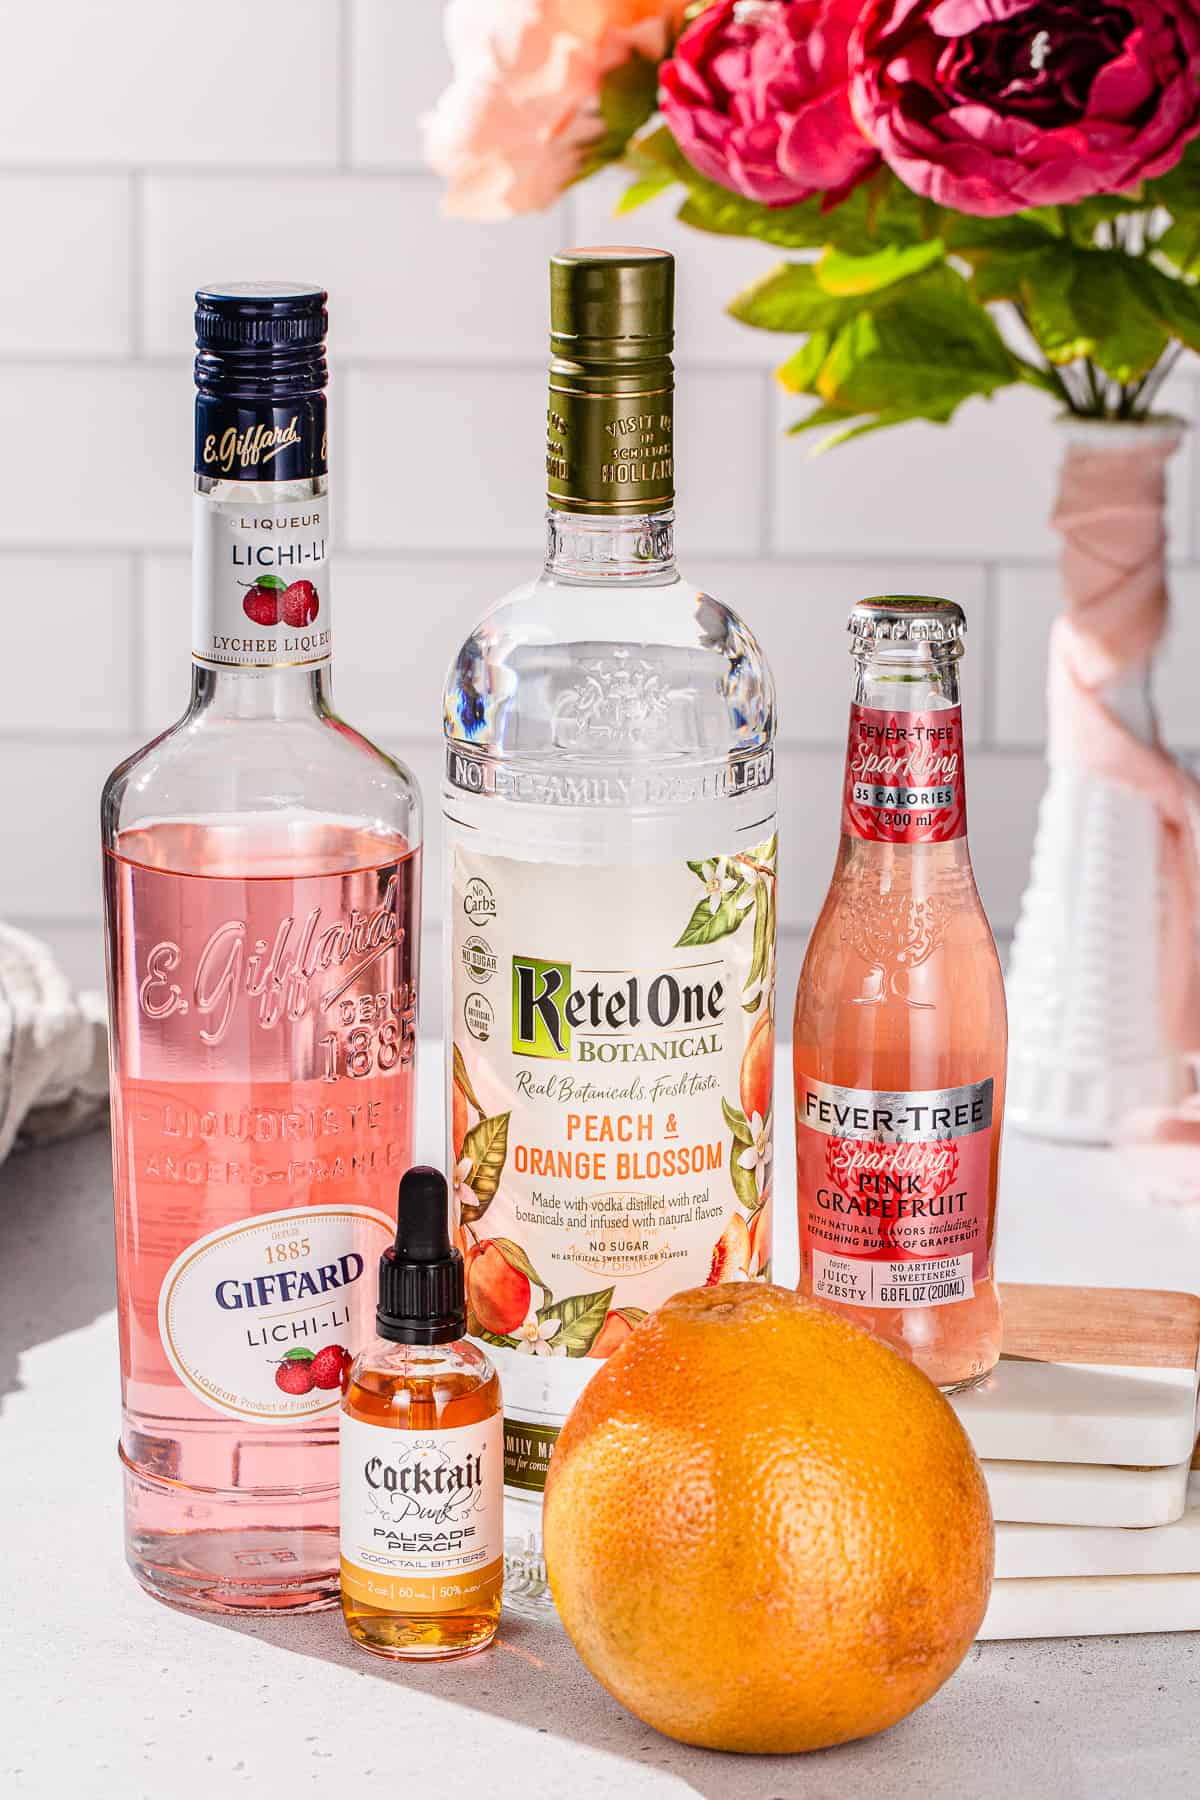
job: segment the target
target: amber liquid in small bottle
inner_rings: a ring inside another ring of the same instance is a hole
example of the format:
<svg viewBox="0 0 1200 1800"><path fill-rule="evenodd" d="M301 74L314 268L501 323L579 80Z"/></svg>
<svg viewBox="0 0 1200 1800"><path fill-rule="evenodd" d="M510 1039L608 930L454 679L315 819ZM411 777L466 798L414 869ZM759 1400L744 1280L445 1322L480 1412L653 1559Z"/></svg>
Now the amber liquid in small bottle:
<svg viewBox="0 0 1200 1800"><path fill-rule="evenodd" d="M400 1183L396 1243L381 1257L377 1336L357 1357L348 1373L340 1420L342 1608L351 1638L372 1653L392 1658L435 1659L469 1654L491 1643L499 1622L503 1577L503 1426L499 1377L484 1351L465 1340L463 1258L450 1244L447 1183L438 1170L411 1168Z"/></svg>
<svg viewBox="0 0 1200 1800"><path fill-rule="evenodd" d="M480 1352L466 1342L430 1347L392 1343L379 1339L356 1360L343 1403L343 1431L347 1420L423 1438L436 1445L444 1432L493 1424L501 1432L499 1381L494 1370ZM475 1578L448 1574L430 1584L447 1604L424 1608L419 1593L413 1596L413 1611L398 1612L393 1603L375 1605L351 1591L343 1573L342 1609L350 1635L367 1650L388 1657L433 1658L462 1655L484 1648L495 1637L501 1609L500 1574L483 1589L457 1597L445 1591L457 1585L472 1590Z"/></svg>

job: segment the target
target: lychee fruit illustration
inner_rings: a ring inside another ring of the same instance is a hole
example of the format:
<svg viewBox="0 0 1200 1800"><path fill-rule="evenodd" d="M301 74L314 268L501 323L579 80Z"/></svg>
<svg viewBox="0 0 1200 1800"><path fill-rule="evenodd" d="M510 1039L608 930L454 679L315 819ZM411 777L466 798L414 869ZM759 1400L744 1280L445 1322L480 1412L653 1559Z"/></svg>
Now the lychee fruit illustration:
<svg viewBox="0 0 1200 1800"><path fill-rule="evenodd" d="M316 1359L309 1361L294 1361L286 1360L278 1365L275 1372L275 1383L279 1390L290 1395L304 1395L311 1391L315 1384L312 1370Z"/></svg>
<svg viewBox="0 0 1200 1800"><path fill-rule="evenodd" d="M319 595L312 582L305 579L294 581L284 592L280 604L281 617L287 626L295 628L307 627L315 621L320 609Z"/></svg>
<svg viewBox="0 0 1200 1800"><path fill-rule="evenodd" d="M283 584L277 578L265 577L249 586L243 599L243 611L251 621L261 626L273 626L279 623L280 609L280 590Z"/></svg>
<svg viewBox="0 0 1200 1800"><path fill-rule="evenodd" d="M313 1385L324 1390L340 1388L352 1360L348 1351L339 1344L331 1344L323 1347L306 1367L310 1370Z"/></svg>

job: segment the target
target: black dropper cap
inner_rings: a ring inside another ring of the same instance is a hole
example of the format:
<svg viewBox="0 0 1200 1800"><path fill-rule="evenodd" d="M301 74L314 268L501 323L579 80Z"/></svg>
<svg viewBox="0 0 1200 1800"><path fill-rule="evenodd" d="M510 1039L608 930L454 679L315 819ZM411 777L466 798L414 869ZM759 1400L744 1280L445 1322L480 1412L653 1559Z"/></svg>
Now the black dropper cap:
<svg viewBox="0 0 1200 1800"><path fill-rule="evenodd" d="M399 1186L397 1232L394 1246L384 1251L380 1261L377 1329L382 1338L405 1343L434 1344L453 1341L464 1336L466 1324L463 1256L450 1245L448 1188L444 1175L433 1167L415 1166L404 1175Z"/></svg>

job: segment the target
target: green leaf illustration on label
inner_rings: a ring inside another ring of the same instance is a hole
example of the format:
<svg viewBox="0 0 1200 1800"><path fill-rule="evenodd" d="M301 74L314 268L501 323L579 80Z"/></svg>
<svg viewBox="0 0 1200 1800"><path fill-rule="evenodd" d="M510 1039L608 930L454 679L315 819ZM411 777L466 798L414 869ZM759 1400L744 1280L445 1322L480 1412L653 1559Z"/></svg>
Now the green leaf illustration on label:
<svg viewBox="0 0 1200 1800"><path fill-rule="evenodd" d="M507 1139L510 1114L506 1112L480 1121L465 1135L462 1148L463 1159L472 1163L466 1184L476 1196L476 1204L464 1203L460 1213L464 1221L473 1222L481 1218L498 1190L507 1155Z"/></svg>
<svg viewBox="0 0 1200 1800"><path fill-rule="evenodd" d="M610 1287L598 1292L574 1295L540 1308L538 1315L539 1321L557 1320L560 1326L551 1341L555 1351L564 1350L568 1356L583 1357L591 1349L607 1318L614 1290Z"/></svg>
<svg viewBox="0 0 1200 1800"><path fill-rule="evenodd" d="M761 1197L759 1193L754 1169L742 1168L739 1158L745 1148L735 1138L734 1151L730 1160L730 1171L732 1183L739 1202L752 1211L757 1208Z"/></svg>
<svg viewBox="0 0 1200 1800"><path fill-rule="evenodd" d="M512 1267L517 1269L527 1277L529 1281L542 1289L543 1295L549 1295L551 1291L548 1285L537 1272L527 1255L518 1244L508 1238L494 1238L489 1241Z"/></svg>
<svg viewBox="0 0 1200 1800"><path fill-rule="evenodd" d="M464 1057L458 1045L454 1043L452 1053L453 1079L477 1113L482 1114L483 1110L469 1077Z"/></svg>
<svg viewBox="0 0 1200 1800"><path fill-rule="evenodd" d="M725 1121L734 1136L735 1142L741 1146L749 1146L753 1141L751 1129L743 1111L730 1105L727 1100L722 1099L722 1110Z"/></svg>

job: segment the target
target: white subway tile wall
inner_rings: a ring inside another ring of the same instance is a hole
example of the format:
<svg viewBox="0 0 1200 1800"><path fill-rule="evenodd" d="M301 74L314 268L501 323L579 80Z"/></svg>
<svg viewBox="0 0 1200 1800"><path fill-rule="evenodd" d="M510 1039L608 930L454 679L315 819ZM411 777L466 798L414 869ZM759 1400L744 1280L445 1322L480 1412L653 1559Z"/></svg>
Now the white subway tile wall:
<svg viewBox="0 0 1200 1800"><path fill-rule="evenodd" d="M540 552L546 254L560 242L663 242L680 256L680 534L687 571L744 612L771 654L781 695L783 984L791 984L835 851L847 680L843 613L855 597L878 590L945 592L967 605L970 817L979 883L999 934L1010 932L1025 876L1042 782L1045 645L1057 602L1049 510L1059 443L1047 404L1031 392L969 406L950 429L913 425L812 459L809 440L785 435L804 405L779 391L770 372L790 344L731 322L724 302L776 259L768 247L698 234L676 224L665 199L625 220L612 217L619 175L576 189L555 212L498 226L470 226L440 215L440 182L421 166L418 119L433 104L447 71L438 0L211 0L199 37L156 0L62 1L12 13L0 66L0 588L9 681L0 737L0 796L14 853L0 876L0 914L46 933L79 980L101 978L97 796L107 769L183 709L188 684L191 292L201 281L276 275L321 281L331 289L334 453L339 526L337 696L345 714L407 759L425 787L429 833L426 1023L439 1012L438 756L441 683L451 652L485 606L527 574ZM1158 676L1166 732L1178 748L1200 751L1192 672L1200 660L1200 458L1185 450L1172 472L1173 639ZM1195 366L1171 381L1168 404L1193 421L1200 414Z"/></svg>

